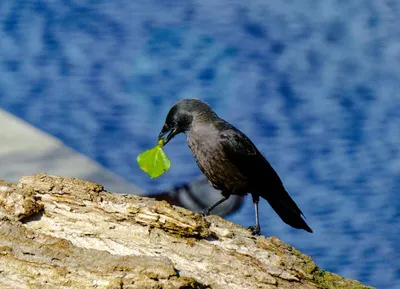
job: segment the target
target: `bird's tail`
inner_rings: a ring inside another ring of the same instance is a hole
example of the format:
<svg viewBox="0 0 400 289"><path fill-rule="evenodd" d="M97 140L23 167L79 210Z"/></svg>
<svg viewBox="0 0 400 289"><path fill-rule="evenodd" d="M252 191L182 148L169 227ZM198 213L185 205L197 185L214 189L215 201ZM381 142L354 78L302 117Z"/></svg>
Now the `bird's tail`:
<svg viewBox="0 0 400 289"><path fill-rule="evenodd" d="M312 230L303 219L303 214L297 205L294 201L285 190L279 194L279 198L275 197L270 197L266 199L274 210L286 224L298 229L303 229L310 233L314 232Z"/></svg>

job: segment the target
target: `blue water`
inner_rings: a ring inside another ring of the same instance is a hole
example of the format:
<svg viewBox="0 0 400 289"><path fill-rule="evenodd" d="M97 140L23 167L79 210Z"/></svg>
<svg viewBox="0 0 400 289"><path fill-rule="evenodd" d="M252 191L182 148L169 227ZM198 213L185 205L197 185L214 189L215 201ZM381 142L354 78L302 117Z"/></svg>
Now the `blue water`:
<svg viewBox="0 0 400 289"><path fill-rule="evenodd" d="M183 97L198 97L210 103L218 114L245 132L268 158L305 214L314 234L294 230L280 221L265 201L261 203L262 231L267 235L275 235L309 255L323 268L380 288L400 288L400 111L400 1L245 1L178 1L85 1L0 1L0 106L59 138L69 145L147 190L158 191L192 179L200 174L182 135L176 138L165 149L173 163L170 172L159 179L150 180L137 168L136 155L153 146L170 106ZM253 224L253 208L249 197L244 207L229 219L245 226Z"/></svg>

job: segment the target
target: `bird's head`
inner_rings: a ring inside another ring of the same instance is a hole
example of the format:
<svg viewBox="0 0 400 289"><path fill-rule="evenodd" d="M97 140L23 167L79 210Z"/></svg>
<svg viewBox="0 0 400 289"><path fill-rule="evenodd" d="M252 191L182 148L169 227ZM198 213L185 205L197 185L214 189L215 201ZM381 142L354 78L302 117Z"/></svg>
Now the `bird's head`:
<svg viewBox="0 0 400 289"><path fill-rule="evenodd" d="M168 143L174 136L180 133L188 131L191 127L193 122L198 121L202 119L207 119L214 118L215 114L209 105L197 99L183 99L176 103L170 110L166 118L166 120L158 137L159 140L163 138L167 133L169 133L164 141L164 145Z"/></svg>

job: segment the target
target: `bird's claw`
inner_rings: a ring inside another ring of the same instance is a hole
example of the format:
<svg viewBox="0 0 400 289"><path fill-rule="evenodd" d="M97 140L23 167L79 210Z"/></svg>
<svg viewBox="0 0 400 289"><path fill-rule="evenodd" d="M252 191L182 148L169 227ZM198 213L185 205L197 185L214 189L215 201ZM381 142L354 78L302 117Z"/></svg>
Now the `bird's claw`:
<svg viewBox="0 0 400 289"><path fill-rule="evenodd" d="M207 216L211 213L207 210L202 210L202 212L201 210L199 214L203 216L203 217L206 216Z"/></svg>
<svg viewBox="0 0 400 289"><path fill-rule="evenodd" d="M261 235L261 231L259 226L256 226L254 225L247 228L252 232L252 234L256 236L260 236Z"/></svg>

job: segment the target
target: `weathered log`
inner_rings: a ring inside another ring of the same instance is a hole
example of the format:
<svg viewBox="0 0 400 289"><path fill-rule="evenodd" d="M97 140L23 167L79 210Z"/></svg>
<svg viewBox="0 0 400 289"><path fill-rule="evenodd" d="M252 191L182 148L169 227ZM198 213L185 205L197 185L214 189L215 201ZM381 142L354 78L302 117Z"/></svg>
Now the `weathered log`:
<svg viewBox="0 0 400 289"><path fill-rule="evenodd" d="M312 259L274 237L254 237L247 229L216 216L203 217L190 211L148 198L106 192L101 185L77 179L51 176L41 174L34 176L24 177L15 185L0 180L0 288L7 288L241 288L372 288L319 269Z"/></svg>

